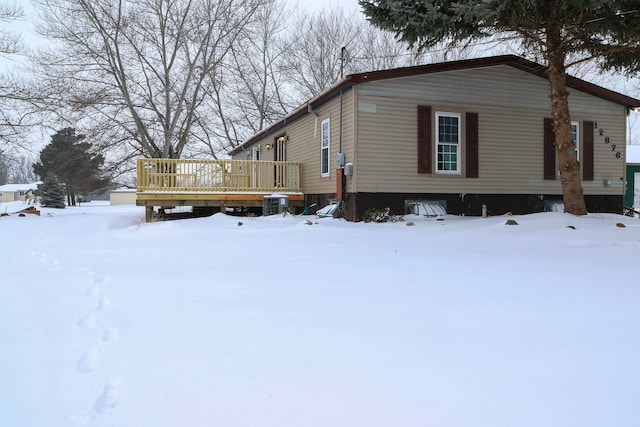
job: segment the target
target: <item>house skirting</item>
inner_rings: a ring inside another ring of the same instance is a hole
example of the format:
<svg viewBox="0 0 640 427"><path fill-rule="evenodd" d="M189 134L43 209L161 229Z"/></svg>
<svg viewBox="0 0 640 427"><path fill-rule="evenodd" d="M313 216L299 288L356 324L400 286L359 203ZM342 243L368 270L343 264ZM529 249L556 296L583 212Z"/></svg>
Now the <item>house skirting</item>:
<svg viewBox="0 0 640 427"><path fill-rule="evenodd" d="M347 193L343 207L343 215L347 220L354 221L360 220L369 208L380 208L389 207L393 213L400 215L404 214L405 200L424 200L445 201L448 214L462 215L481 216L483 204L487 206L487 210L490 215L502 215L510 212L514 214L525 214L545 211L545 200L553 200L562 201L562 195L493 194L435 194L413 193ZM586 195L585 200L588 212L605 212L622 213L623 195ZM311 213L337 199L335 194L305 194L307 207L315 203L317 207L310 209Z"/></svg>

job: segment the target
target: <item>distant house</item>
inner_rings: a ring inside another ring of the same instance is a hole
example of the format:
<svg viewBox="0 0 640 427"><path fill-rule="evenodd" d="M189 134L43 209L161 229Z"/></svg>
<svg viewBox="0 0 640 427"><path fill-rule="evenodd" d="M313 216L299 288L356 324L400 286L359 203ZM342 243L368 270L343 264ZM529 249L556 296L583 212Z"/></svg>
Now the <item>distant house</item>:
<svg viewBox="0 0 640 427"><path fill-rule="evenodd" d="M129 205L127 204L136 205L136 188L121 187L110 191L109 194L110 205Z"/></svg>
<svg viewBox="0 0 640 427"><path fill-rule="evenodd" d="M0 186L0 202L26 201L34 199L34 193L40 183L41 184L43 183L39 180L38 182L27 184L7 184Z"/></svg>
<svg viewBox="0 0 640 427"><path fill-rule="evenodd" d="M640 145L627 145L626 170L626 190L624 200L624 207L633 207L633 210L640 211Z"/></svg>
<svg viewBox="0 0 640 427"><path fill-rule="evenodd" d="M343 201L346 219L358 220L369 207L389 207L398 214L424 201L445 205L448 213L480 215L483 204L493 214L543 211L548 201L561 200L562 196L550 119L549 87L543 66L513 55L505 55L349 75L332 87L229 153L234 160L267 160L300 162L302 166L301 184L307 206L321 207L332 201ZM586 201L589 211L620 211L624 197L626 119L629 109L640 106L640 101L573 77L568 77L572 128L577 144Z"/></svg>

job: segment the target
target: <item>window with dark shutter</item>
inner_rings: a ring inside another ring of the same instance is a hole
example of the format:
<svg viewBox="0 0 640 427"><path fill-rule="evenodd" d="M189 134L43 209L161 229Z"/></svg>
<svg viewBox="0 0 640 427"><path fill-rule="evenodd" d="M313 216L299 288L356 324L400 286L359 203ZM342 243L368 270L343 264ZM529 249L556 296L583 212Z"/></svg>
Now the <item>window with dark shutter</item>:
<svg viewBox="0 0 640 427"><path fill-rule="evenodd" d="M583 181L593 181L594 177L594 121L584 121L582 125L582 136L583 140L582 149L582 161Z"/></svg>
<svg viewBox="0 0 640 427"><path fill-rule="evenodd" d="M418 173L432 174L432 123L431 114L432 110L430 106L418 106L417 110L418 130Z"/></svg>
<svg viewBox="0 0 640 427"><path fill-rule="evenodd" d="M478 133L478 113L467 112L466 117L466 178L479 178L479 173L478 158L479 154Z"/></svg>
<svg viewBox="0 0 640 427"><path fill-rule="evenodd" d="M435 148L434 153L436 157L435 166L435 172L441 174L460 175L461 171L462 127L462 118L460 113L450 112L435 112L435 119L434 123L435 127Z"/></svg>
<svg viewBox="0 0 640 427"><path fill-rule="evenodd" d="M556 160L555 139L555 135L553 130L552 119L550 118L544 118L544 125L544 179L547 180L556 180Z"/></svg>

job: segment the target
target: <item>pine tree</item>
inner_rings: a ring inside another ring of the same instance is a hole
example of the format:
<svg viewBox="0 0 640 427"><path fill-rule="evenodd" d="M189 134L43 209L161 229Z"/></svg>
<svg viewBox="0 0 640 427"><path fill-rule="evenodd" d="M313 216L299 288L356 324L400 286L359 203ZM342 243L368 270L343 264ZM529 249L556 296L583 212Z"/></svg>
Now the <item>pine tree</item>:
<svg viewBox="0 0 640 427"><path fill-rule="evenodd" d="M453 45L467 43L501 34L518 38L527 53L544 60L550 85L551 108L565 212L582 215L587 213L580 177L580 168L572 135L568 98L569 94L566 86L567 68L578 63L595 59L603 69L612 68L631 70L640 70L640 13L637 0L389 0L358 0L365 14L374 25L395 32L398 38L422 49L431 47L443 41L449 41Z"/></svg>
<svg viewBox="0 0 640 427"><path fill-rule="evenodd" d="M101 168L104 163L103 155L95 155L90 152L91 144L83 141L85 136L76 134L75 128L65 128L52 135L50 144L43 149L40 154L40 162L33 165L34 172L42 177L54 176L59 178L64 184L69 205L76 205L76 195L84 194L106 188L109 183L109 179L103 176Z"/></svg>
<svg viewBox="0 0 640 427"><path fill-rule="evenodd" d="M37 195L40 195L40 203L43 207L56 208L65 208L65 191L64 186L56 176L49 176L44 179L43 183L38 186Z"/></svg>

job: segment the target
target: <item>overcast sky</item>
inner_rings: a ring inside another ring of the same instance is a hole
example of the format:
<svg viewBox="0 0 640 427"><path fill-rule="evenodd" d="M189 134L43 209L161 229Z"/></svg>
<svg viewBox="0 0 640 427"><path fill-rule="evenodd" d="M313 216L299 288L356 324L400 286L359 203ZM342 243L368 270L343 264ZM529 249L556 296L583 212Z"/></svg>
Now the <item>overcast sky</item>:
<svg viewBox="0 0 640 427"><path fill-rule="evenodd" d="M337 5L341 6L344 10L359 10L358 0L325 0L327 1L319 0L287 0L287 2L293 5L298 4L303 8L307 10L318 10L324 8L330 8Z"/></svg>

